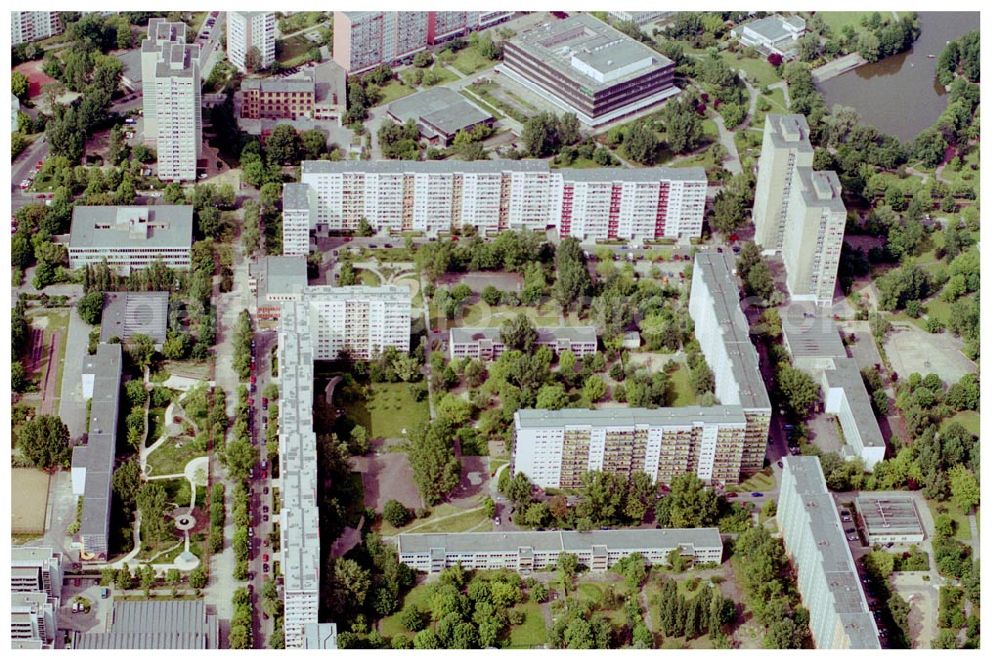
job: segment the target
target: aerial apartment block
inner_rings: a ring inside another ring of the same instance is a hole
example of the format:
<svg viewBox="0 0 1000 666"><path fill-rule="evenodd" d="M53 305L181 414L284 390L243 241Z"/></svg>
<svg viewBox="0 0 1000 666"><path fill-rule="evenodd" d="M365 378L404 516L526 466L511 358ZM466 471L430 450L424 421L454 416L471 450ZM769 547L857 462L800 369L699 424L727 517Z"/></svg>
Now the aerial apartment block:
<svg viewBox="0 0 1000 666"><path fill-rule="evenodd" d="M556 226L561 237L573 236L584 240L673 238L686 239L701 235L707 192L707 178L703 168L658 168L636 169L612 168L551 170L547 161L530 159L463 162L377 161L303 161L301 178L316 194L315 232L319 235L353 230L363 216L377 230L395 233L418 231L432 237L469 224L487 237L508 229L544 230ZM285 219L286 232L301 237L301 220L290 233Z"/></svg>
<svg viewBox="0 0 1000 666"><path fill-rule="evenodd" d="M316 220L318 207L316 190L304 183L284 183L283 188L282 231L282 252L284 256L305 256L309 254L310 246L310 231L316 228Z"/></svg>
<svg viewBox="0 0 1000 666"><path fill-rule="evenodd" d="M454 327L449 330L449 352L452 359L474 358L487 363L496 359L507 349L502 339L499 328ZM593 326L580 326L576 327L538 327L537 332L536 346L547 346L557 357L565 351L569 351L578 359L588 354L595 354L598 349L596 330Z"/></svg>
<svg viewBox="0 0 1000 666"><path fill-rule="evenodd" d="M354 359L371 360L391 346L404 354L409 352L411 299L408 288L396 286L370 287L361 285L342 287L318 286L305 288L303 294L315 343L313 351L317 360L335 360L342 351Z"/></svg>
<svg viewBox="0 0 1000 666"><path fill-rule="evenodd" d="M797 582L804 606L809 612L809 624L816 647L820 649L877 649L881 647L876 624L867 602L833 496L827 489L826 482L818 456L790 456L783 459L777 514L777 520L786 549L797 571Z"/></svg>
<svg viewBox="0 0 1000 666"><path fill-rule="evenodd" d="M789 115L767 114L758 169L753 215L756 241L766 254L781 253L787 276L787 286L793 300L805 300L824 305L832 304L840 252L846 221L846 210L841 199L841 184L833 171L812 171L813 151L805 118L799 114Z"/></svg>
<svg viewBox="0 0 1000 666"><path fill-rule="evenodd" d="M582 13L561 21L550 21L508 40L504 46L504 58L499 71L536 92L566 111L572 112L587 126L602 125L661 102L681 92L674 82L674 61L588 14Z"/></svg>
<svg viewBox="0 0 1000 666"><path fill-rule="evenodd" d="M63 28L58 11L11 11L11 45L15 46L24 43L48 38L62 33Z"/></svg>
<svg viewBox="0 0 1000 666"><path fill-rule="evenodd" d="M275 60L276 47L275 36L276 26L275 13L267 11L251 11L235 12L231 11L226 13L227 31L227 57L231 64L244 74L249 73L247 69L247 56L255 48L260 57L258 69L267 69Z"/></svg>
<svg viewBox="0 0 1000 666"><path fill-rule="evenodd" d="M840 424L844 443L842 454L846 457L860 459L870 472L885 456L886 445L857 361L849 355L834 321L828 313L818 312L809 304L794 304L782 313L782 337L793 366L807 373L820 384L826 412L836 415Z"/></svg>
<svg viewBox="0 0 1000 666"><path fill-rule="evenodd" d="M142 92L143 130L142 134L144 143L152 147L156 145L158 130L156 107L157 98L155 84L156 67L161 58L164 44L186 44L186 24L182 22L169 22L162 18L151 18L148 24L147 37L142 41L140 51L141 73L139 80L143 87Z"/></svg>
<svg viewBox="0 0 1000 666"><path fill-rule="evenodd" d="M740 307L739 291L734 277L736 272L733 254L728 251L722 252L698 252L695 256L689 303L689 312L695 324L695 336L715 377L715 393L721 404L741 406L747 421L740 473L751 474L762 468L765 456L772 409L759 367L759 359L756 348L750 340L748 323Z"/></svg>
<svg viewBox="0 0 1000 666"><path fill-rule="evenodd" d="M81 377L83 399L91 402L86 446L75 446L72 451L71 474L73 495L84 500L79 532L82 561L106 561L108 556L113 474L119 417L119 409L122 367L122 348L120 344L99 344L95 354L85 357Z"/></svg>
<svg viewBox="0 0 1000 666"><path fill-rule="evenodd" d="M724 548L718 528L694 528L690 529L620 529L589 532L563 531L524 531L483 534L455 533L401 534L388 540L396 546L399 561L418 571L429 573L439 573L457 564L466 569L489 570L505 569L527 573L555 566L561 553L575 554L581 564L595 572L607 571L619 561L635 553L641 553L649 565L667 564L670 554L677 549L695 564L720 564Z"/></svg>
<svg viewBox="0 0 1000 666"><path fill-rule="evenodd" d="M61 554L51 548L39 547L13 547L11 551L11 576L10 580L11 602L11 639L13 649L38 649L51 647L55 637L63 576Z"/></svg>
<svg viewBox="0 0 1000 666"><path fill-rule="evenodd" d="M159 206L76 206L73 210L69 246L69 265L71 270L106 261L111 269L122 275L127 275L133 270L147 267L158 260L170 268L186 270L190 268L193 233L193 207L189 205L163 205Z"/></svg>

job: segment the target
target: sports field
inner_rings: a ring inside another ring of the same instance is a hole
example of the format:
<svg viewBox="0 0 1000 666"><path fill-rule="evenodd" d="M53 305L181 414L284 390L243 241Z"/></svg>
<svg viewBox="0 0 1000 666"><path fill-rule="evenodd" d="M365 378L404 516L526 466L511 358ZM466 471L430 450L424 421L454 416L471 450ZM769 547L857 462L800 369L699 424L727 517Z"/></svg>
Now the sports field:
<svg viewBox="0 0 1000 666"><path fill-rule="evenodd" d="M50 475L40 470L28 468L13 468L11 472L11 534L40 534L44 533Z"/></svg>

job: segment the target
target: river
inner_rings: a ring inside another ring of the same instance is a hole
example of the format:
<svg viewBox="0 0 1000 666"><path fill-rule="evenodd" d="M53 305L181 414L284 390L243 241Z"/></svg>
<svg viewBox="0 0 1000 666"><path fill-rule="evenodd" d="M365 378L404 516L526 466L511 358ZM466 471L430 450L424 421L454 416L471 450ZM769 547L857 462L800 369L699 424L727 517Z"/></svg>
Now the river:
<svg viewBox="0 0 1000 666"><path fill-rule="evenodd" d="M935 80L936 59L927 55L937 56L948 42L979 28L980 16L978 12L919 12L921 35L910 50L848 72L818 85L828 107L838 104L855 108L863 121L904 141L910 140L922 130L932 125L947 106L947 92Z"/></svg>

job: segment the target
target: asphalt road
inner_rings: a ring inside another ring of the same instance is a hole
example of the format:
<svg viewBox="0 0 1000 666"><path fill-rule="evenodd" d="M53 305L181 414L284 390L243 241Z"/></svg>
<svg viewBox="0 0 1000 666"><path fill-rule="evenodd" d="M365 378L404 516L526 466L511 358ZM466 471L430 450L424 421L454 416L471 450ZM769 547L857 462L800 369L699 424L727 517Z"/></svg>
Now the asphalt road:
<svg viewBox="0 0 1000 666"><path fill-rule="evenodd" d="M12 212L35 200L35 195L29 192L22 191L19 186L22 180L28 177L35 164L47 158L49 151L47 140L42 136L25 149L11 165L11 204Z"/></svg>

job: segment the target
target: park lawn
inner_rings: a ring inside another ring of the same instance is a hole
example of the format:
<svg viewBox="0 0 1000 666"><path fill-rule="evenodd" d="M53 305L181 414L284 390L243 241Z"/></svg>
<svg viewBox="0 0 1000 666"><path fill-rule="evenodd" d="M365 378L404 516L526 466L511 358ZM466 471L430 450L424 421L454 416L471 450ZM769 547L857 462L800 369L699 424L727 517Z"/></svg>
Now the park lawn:
<svg viewBox="0 0 1000 666"><path fill-rule="evenodd" d="M706 118L702 120L702 126L704 137L714 142L719 139L719 129L715 122L710 118Z"/></svg>
<svg viewBox="0 0 1000 666"><path fill-rule="evenodd" d="M769 468L759 471L739 484L728 486L724 489L728 492L763 492L773 490L776 485L772 470Z"/></svg>
<svg viewBox="0 0 1000 666"><path fill-rule="evenodd" d="M950 517L955 524L955 538L960 541L967 541L971 540L971 535L968 516L964 514L953 499L946 502L927 499L927 503L931 509L932 514L935 518L939 515L946 514Z"/></svg>
<svg viewBox="0 0 1000 666"><path fill-rule="evenodd" d="M492 532L492 521L486 517L482 510L477 507L475 511L461 513L448 517L425 523L410 531L414 533L435 533L444 532L448 533L463 532Z"/></svg>
<svg viewBox="0 0 1000 666"><path fill-rule="evenodd" d="M361 284L372 287L377 287L381 285L381 280L375 273L367 269L362 269L357 273Z"/></svg>
<svg viewBox="0 0 1000 666"><path fill-rule="evenodd" d="M43 361L31 380L37 385L39 393L44 391L44 379L51 364L55 363L56 379L56 392L52 405L55 415L59 411L64 361L68 336L69 312L67 308L37 308L29 311L28 315L33 322L43 317L47 320L43 330ZM60 335L59 347L55 360L49 357L48 352L53 336L58 331Z"/></svg>
<svg viewBox="0 0 1000 666"><path fill-rule="evenodd" d="M946 165L942 172L942 180L951 183L964 180L970 182L974 187L977 197L977 201L980 197L980 183L981 179L978 169L980 162L980 154L979 147L975 146L966 157L966 166L963 168L959 168L958 159L954 158ZM970 167L977 167L974 169Z"/></svg>
<svg viewBox="0 0 1000 666"><path fill-rule="evenodd" d="M470 45L456 52L454 61L450 64L465 75L471 75L482 70L487 69L493 65L494 61L488 59L482 56L476 47Z"/></svg>
<svg viewBox="0 0 1000 666"><path fill-rule="evenodd" d="M946 323L950 320L951 304L945 302L938 296L927 300L924 304L927 315L936 318L938 321Z"/></svg>
<svg viewBox="0 0 1000 666"><path fill-rule="evenodd" d="M162 444L147 457L147 463L151 469L150 475L154 476L184 473L184 466L192 459L205 454L194 443L194 438L183 436L171 438Z"/></svg>
<svg viewBox="0 0 1000 666"><path fill-rule="evenodd" d="M459 80L457 75L449 69L439 64L436 64L431 67L429 71L433 71L438 77L438 81L435 85L440 85Z"/></svg>
<svg viewBox="0 0 1000 666"><path fill-rule="evenodd" d="M820 11L817 12L831 29L833 35L839 37L842 33L843 26L851 25L857 32L861 27L861 21L871 12L855 11Z"/></svg>
<svg viewBox="0 0 1000 666"><path fill-rule="evenodd" d="M677 369L672 372L670 378L670 387L674 398L671 402L671 407L691 406L697 404L697 398L690 377L690 371L686 363L678 364Z"/></svg>
<svg viewBox="0 0 1000 666"><path fill-rule="evenodd" d="M707 169L716 166L715 162L712 158L707 150L702 151L702 152L689 156L677 161L671 161L669 166L676 168L688 168L701 167Z"/></svg>
<svg viewBox="0 0 1000 666"><path fill-rule="evenodd" d="M538 647L546 644L547 634L547 628L541 606L535 602L529 602L516 605L515 609L523 612L526 620L520 625L511 627L509 647L514 649Z"/></svg>
<svg viewBox="0 0 1000 666"><path fill-rule="evenodd" d="M279 26L282 34L291 34L305 29L323 22L326 20L327 16L325 12L311 11L302 11L279 19Z"/></svg>
<svg viewBox="0 0 1000 666"><path fill-rule="evenodd" d="M761 95L758 99L758 103L759 105L759 100L766 99L772 107L770 112L777 113L781 113L788 114L789 110L785 103L784 93L779 89L775 89L771 90L762 91Z"/></svg>
<svg viewBox="0 0 1000 666"><path fill-rule="evenodd" d="M427 584L420 584L409 591L406 595L399 611L381 620L378 627L381 635L390 637L401 634L413 637L414 632L410 632L403 626L401 618L403 610L410 606L414 606L425 612L429 611L428 601L432 591L433 587Z"/></svg>
<svg viewBox="0 0 1000 666"><path fill-rule="evenodd" d="M440 528L441 525L451 525L466 529L474 527L485 518L482 510L478 508L474 511L460 508L448 503L442 503L433 507L430 514L425 518L416 520L400 528L395 528L386 521L382 522L379 531L383 536L393 536L402 532L438 532L449 531ZM466 511L470 512L465 516L455 515ZM463 531L454 529L450 531Z"/></svg>
<svg viewBox="0 0 1000 666"><path fill-rule="evenodd" d="M758 57L747 58L735 53L728 51L722 51L721 55L724 61L731 67L738 70L742 70L757 80L759 86L764 87L782 81L776 69L762 58Z"/></svg>
<svg viewBox="0 0 1000 666"><path fill-rule="evenodd" d="M416 89L396 79L392 79L383 86L379 88L379 96L378 105L383 105L388 104L416 92Z"/></svg>
<svg viewBox="0 0 1000 666"><path fill-rule="evenodd" d="M501 111L482 98L470 92L466 87L458 91L458 92L470 100L476 105L481 107L492 115L497 119L501 119L507 117L507 114Z"/></svg>
<svg viewBox="0 0 1000 666"><path fill-rule="evenodd" d="M298 35L293 37L276 41L276 56L280 66L284 68L293 67L303 63L308 56L308 52L317 44L308 39L303 35Z"/></svg>
<svg viewBox="0 0 1000 666"><path fill-rule="evenodd" d="M538 307L532 306L499 306L493 308L481 300L470 305L464 306L461 317L457 318L455 325L466 326L500 326L504 320L515 318L519 314L523 313L536 326L559 326L559 306L553 302L547 302Z"/></svg>
<svg viewBox="0 0 1000 666"><path fill-rule="evenodd" d="M371 387L371 398L366 402L353 402L344 407L352 421L365 427L373 438L398 438L404 436L403 431L412 432L415 428L429 419L429 408L426 400L415 401L409 391L409 383L373 383Z"/></svg>
<svg viewBox="0 0 1000 666"><path fill-rule="evenodd" d="M577 156L569 165L558 165L551 163L552 168L557 169L564 168L581 169L600 168L601 166L591 159L581 157Z"/></svg>
<svg viewBox="0 0 1000 666"><path fill-rule="evenodd" d="M491 476L495 474L499 468L506 464L510 462L510 458L491 457L489 465L489 472Z"/></svg>
<svg viewBox="0 0 1000 666"><path fill-rule="evenodd" d="M163 434L165 425L164 421L166 408L160 407L150 409L147 416L147 428L146 447L150 446L156 442Z"/></svg>
<svg viewBox="0 0 1000 666"><path fill-rule="evenodd" d="M975 411L966 410L957 413L953 416L946 419L942 425L943 426L953 422L958 423L970 432L978 436L980 435L981 417L980 413Z"/></svg>

